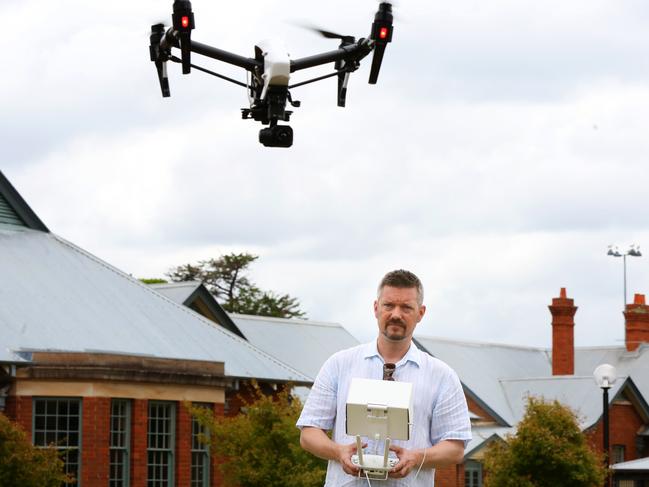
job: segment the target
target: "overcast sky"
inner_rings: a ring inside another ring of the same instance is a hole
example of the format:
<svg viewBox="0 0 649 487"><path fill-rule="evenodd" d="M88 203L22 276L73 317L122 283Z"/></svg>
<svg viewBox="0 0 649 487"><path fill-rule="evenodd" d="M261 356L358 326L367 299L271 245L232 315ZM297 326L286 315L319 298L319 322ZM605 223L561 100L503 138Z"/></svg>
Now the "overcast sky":
<svg viewBox="0 0 649 487"><path fill-rule="evenodd" d="M51 230L136 277L161 277L170 267L234 251L260 254L250 277L261 287L297 296L310 319L340 323L361 340L372 338L376 327L371 311L376 284L387 270L403 267L416 272L424 281L428 311L418 331L425 335L535 346L551 345L548 305L564 286L577 305L576 345L621 345L624 337L622 259L606 256L607 244L640 244L649 252L649 132L649 4L644 0L498 0L400 1L395 8L398 18L376 87L367 84L369 58L351 78L346 108L337 108L334 79L292 90L302 105L292 116L295 144L291 149L267 149L257 143L258 123L239 119L247 100L244 90L198 72L183 77L177 64L169 66L172 98L162 99L148 51L149 25L170 19L172 1L116 2L3 0L0 10L6 42L0 86L0 168ZM338 44L293 26L298 21L357 36L367 36L377 4L372 0L311 3L294 0L231 2L193 0L196 40L252 57L254 43L266 38L283 39L294 59L335 48ZM635 292L649 293L649 256L627 259L629 300ZM195 55L194 62L244 81L246 73ZM301 72L292 81L304 80L310 73Z"/></svg>

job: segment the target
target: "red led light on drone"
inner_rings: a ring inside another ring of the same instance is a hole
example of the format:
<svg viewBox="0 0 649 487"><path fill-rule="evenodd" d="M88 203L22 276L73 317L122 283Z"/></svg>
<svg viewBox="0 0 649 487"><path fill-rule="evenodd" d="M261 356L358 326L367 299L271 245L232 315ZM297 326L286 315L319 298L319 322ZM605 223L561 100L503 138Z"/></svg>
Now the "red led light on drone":
<svg viewBox="0 0 649 487"><path fill-rule="evenodd" d="M189 17L187 16L182 16L181 20L181 24L183 28L187 28L189 25Z"/></svg>
<svg viewBox="0 0 649 487"><path fill-rule="evenodd" d="M388 37L389 29L386 27L381 27L379 33L379 38L381 39L385 39Z"/></svg>

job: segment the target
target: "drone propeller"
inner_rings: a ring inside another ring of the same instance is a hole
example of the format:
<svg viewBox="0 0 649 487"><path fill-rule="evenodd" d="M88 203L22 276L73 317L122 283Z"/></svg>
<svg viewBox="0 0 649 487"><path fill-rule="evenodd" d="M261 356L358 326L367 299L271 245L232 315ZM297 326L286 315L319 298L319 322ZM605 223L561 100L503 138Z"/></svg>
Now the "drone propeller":
<svg viewBox="0 0 649 487"><path fill-rule="evenodd" d="M369 84L376 84L386 46L392 40L393 28L393 24L392 3L381 2L373 23L370 39L374 41L374 51L369 79Z"/></svg>
<svg viewBox="0 0 649 487"><path fill-rule="evenodd" d="M345 35L322 29L319 27L311 24L297 23L293 24L297 26L308 30L316 33L325 38L330 39L339 39L347 43L351 43L355 42L355 38L353 36Z"/></svg>
<svg viewBox="0 0 649 487"><path fill-rule="evenodd" d="M358 63L351 60L340 59L335 62L335 69L337 72L337 105L340 107L345 107L347 87L350 73L358 68ZM340 47L352 45L356 42L355 36L345 35L325 30L313 25L305 24L296 24L301 27L316 33L325 38L330 39L341 39Z"/></svg>
<svg viewBox="0 0 649 487"><path fill-rule="evenodd" d="M165 34L165 27L163 23L151 25L150 42L150 58L155 64L158 76L160 86L163 97L170 97L170 91L166 65L167 57L160 52L160 42Z"/></svg>

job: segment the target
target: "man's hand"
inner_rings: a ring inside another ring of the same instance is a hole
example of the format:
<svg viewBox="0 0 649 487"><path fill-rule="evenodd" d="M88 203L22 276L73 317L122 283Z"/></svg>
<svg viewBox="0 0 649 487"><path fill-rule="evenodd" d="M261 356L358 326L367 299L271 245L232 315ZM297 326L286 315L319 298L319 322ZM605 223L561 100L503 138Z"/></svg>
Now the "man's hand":
<svg viewBox="0 0 649 487"><path fill-rule="evenodd" d="M341 465L345 473L355 476L359 475L360 468L351 462L351 458L353 454L357 453L357 448L356 443L344 444L346 445L340 444L338 446L338 450L339 452L337 460ZM368 444L363 444L362 447L365 448Z"/></svg>
<svg viewBox="0 0 649 487"><path fill-rule="evenodd" d="M396 453L399 460L397 464L389 473L389 478L403 478L410 474L414 469L415 473L421 464L424 458L424 450L409 450L395 445L391 445L390 450Z"/></svg>
<svg viewBox="0 0 649 487"><path fill-rule="evenodd" d="M336 443L329 438L324 430L313 427L303 427L301 432L300 441L300 445L307 451L323 459L336 461L340 463L345 473L356 476L359 474L360 469L351 462L351 456L357 452L356 443L346 444L340 444ZM363 444L361 448L365 448L368 444Z"/></svg>

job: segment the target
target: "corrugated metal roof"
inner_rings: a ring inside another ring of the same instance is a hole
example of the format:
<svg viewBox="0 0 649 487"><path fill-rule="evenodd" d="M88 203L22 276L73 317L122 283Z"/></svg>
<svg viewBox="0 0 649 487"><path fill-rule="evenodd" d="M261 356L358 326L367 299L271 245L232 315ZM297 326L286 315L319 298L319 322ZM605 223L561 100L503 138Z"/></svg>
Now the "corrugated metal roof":
<svg viewBox="0 0 649 487"><path fill-rule="evenodd" d="M247 339L254 345L310 377L314 379L324 362L335 352L360 344L348 331L338 324L296 319L287 319L231 314L231 317Z"/></svg>
<svg viewBox="0 0 649 487"><path fill-rule="evenodd" d="M609 393L612 400L626 377L630 377L645 399L649 399L649 346L643 346L637 351L628 353L624 347L595 347L575 349L575 376L552 376L550 350L541 348L520 347L487 343L457 341L428 337L416 336L417 341L433 355L447 363L457 372L463 384L479 397L485 404L510 425L514 425L523 417L526 395L542 396L549 400L557 399L581 414L584 427L592 425L601 416L601 391L594 382L592 373L599 364L608 363L616 367L619 380Z"/></svg>
<svg viewBox="0 0 649 487"><path fill-rule="evenodd" d="M576 348L575 353L575 375L582 375L591 376L598 365L605 363L613 365L616 369L618 377L631 377L639 390L644 395L645 399L649 401L649 344L642 344L639 349L633 352L628 352L624 346L618 347L600 347Z"/></svg>
<svg viewBox="0 0 649 487"><path fill-rule="evenodd" d="M513 377L537 377L551 375L551 366L547 350L538 348L518 347L485 343L456 341L416 335L416 339L429 353L450 365L458 374L463 384L467 387L501 418L510 425L515 424L518 418L514 415L498 379Z"/></svg>
<svg viewBox="0 0 649 487"><path fill-rule="evenodd" d="M626 462L617 463L610 466L614 470L645 470L649 473L649 458L639 458L639 459Z"/></svg>
<svg viewBox="0 0 649 487"><path fill-rule="evenodd" d="M501 384L510 407L517 422L523 418L528 396L540 397L547 401L556 400L572 409L577 415L582 429L589 427L598 421L602 413L602 391L596 384L592 376L553 376L555 377L510 379L500 380ZM620 378L609 391L609 397L611 402L624 384L624 378Z"/></svg>
<svg viewBox="0 0 649 487"><path fill-rule="evenodd" d="M0 363L12 363L29 362L18 355L14 353L10 350L5 348L6 349L0 349Z"/></svg>
<svg viewBox="0 0 649 487"><path fill-rule="evenodd" d="M173 301L177 303L182 304L192 295L201 284L201 281L184 281L182 282L151 284L149 286L158 292L166 296Z"/></svg>
<svg viewBox="0 0 649 487"><path fill-rule="evenodd" d="M642 470L649 471L649 457L647 458L643 458L630 461L613 464L610 468L617 471L635 471Z"/></svg>
<svg viewBox="0 0 649 487"><path fill-rule="evenodd" d="M48 233L28 230L19 232L0 229L0 334L3 348L14 351L22 349L115 352L169 358L217 361L225 363L226 376L307 382L309 378L189 309L170 300L133 278L59 237Z"/></svg>
<svg viewBox="0 0 649 487"><path fill-rule="evenodd" d="M465 458L470 456L483 446L484 443L493 438L497 437L504 440L508 434L512 434L515 433L515 428L511 427L495 426L473 426L471 431L472 435L472 439L468 443L465 448Z"/></svg>

